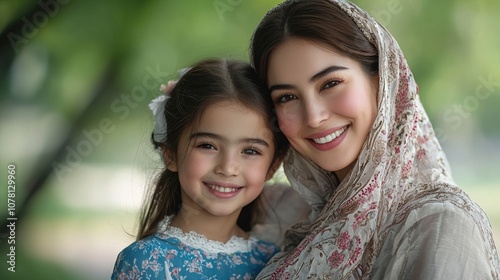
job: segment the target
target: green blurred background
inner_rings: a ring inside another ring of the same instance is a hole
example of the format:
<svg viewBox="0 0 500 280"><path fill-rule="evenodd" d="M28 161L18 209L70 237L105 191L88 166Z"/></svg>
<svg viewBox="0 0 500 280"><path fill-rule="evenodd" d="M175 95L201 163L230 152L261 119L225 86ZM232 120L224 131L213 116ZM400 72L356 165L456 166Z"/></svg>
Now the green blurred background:
<svg viewBox="0 0 500 280"><path fill-rule="evenodd" d="M248 60L249 38L264 13L281 1L247 0L147 1L0 0L0 166L1 170L0 211L3 225L7 224L7 173L9 163L16 166L16 186L15 273L8 271L8 230L4 228L0 237L0 279L109 279L117 253L132 241L144 188L161 165L148 140L154 123L147 106L157 94L160 83L177 77L177 70L203 58L220 56ZM452 0L448 1L414 0L356 0L357 4L368 11L389 29L399 42L413 71L420 88L420 95L450 161L455 179L487 213L493 226L496 242L500 243L500 174L498 170L500 155L500 130L498 109L500 105L500 22L498 18L500 2L492 0Z"/></svg>

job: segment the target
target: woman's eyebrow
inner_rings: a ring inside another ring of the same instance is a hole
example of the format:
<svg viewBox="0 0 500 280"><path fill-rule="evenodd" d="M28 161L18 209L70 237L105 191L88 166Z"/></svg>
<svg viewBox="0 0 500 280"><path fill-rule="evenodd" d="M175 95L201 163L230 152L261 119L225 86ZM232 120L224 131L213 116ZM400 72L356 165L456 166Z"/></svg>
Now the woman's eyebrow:
<svg viewBox="0 0 500 280"><path fill-rule="evenodd" d="M296 88L295 87L295 86L288 84L276 84L278 85L274 85L269 88L269 92L271 93L275 90L292 89Z"/></svg>
<svg viewBox="0 0 500 280"><path fill-rule="evenodd" d="M317 73L310 78L310 82L313 82L327 75L332 72L346 70L348 70L348 68L346 67L334 65L326 68Z"/></svg>
<svg viewBox="0 0 500 280"><path fill-rule="evenodd" d="M310 82L313 82L327 75L332 72L346 70L349 68L342 66L333 65L326 68L317 73L310 78ZM269 88L269 92L272 93L272 91L277 90L289 89L293 89L297 88L293 85L289 84L278 84L274 85Z"/></svg>

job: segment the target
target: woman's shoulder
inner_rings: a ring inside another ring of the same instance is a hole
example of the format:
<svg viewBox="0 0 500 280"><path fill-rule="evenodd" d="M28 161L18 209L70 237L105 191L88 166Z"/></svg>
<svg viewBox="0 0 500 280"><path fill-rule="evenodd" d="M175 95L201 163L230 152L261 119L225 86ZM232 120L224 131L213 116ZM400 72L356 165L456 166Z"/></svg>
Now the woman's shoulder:
<svg viewBox="0 0 500 280"><path fill-rule="evenodd" d="M460 247L462 251L470 255L472 251L481 252L484 254L491 254L496 252L492 234L492 230L487 216L480 206L470 199L468 195L464 192L456 188L452 188L453 191L440 191L435 194L422 195L419 199L416 199L410 203L411 207L406 206L406 211L399 211L394 222L387 232L393 236L395 244L410 243L418 244L423 241L428 241L433 240L442 245L448 244L452 247Z"/></svg>
<svg viewBox="0 0 500 280"><path fill-rule="evenodd" d="M419 263L421 275L426 275L425 279L433 279L440 275L448 275L452 279L477 279L474 275L479 278L486 279L495 274L498 264L498 258L492 237L491 228L481 209L475 209L475 204L467 198L459 196L462 203L458 203L453 199L442 199L419 204L403 215L399 212L399 220L392 224L385 233L384 243L381 249L377 266L381 271L398 271L410 277L415 271L412 264ZM395 263L404 263L408 266L396 266ZM433 258L427 258L430 254Z"/></svg>
<svg viewBox="0 0 500 280"><path fill-rule="evenodd" d="M459 220L473 222L480 224L487 222L487 218L481 207L476 203L461 189L455 185L443 184L427 184L413 188L409 195L406 196L403 202L399 206L396 220L403 221L408 224L425 218L434 217L446 217L447 220Z"/></svg>
<svg viewBox="0 0 500 280"><path fill-rule="evenodd" d="M407 197L405 202L399 205L395 218L389 228L389 232L399 232L399 236L407 235L408 233L417 232L421 234L440 236L445 232L448 236L453 235L456 242L460 241L469 242L468 238L475 237L482 241L486 244L491 243L492 231L487 215L480 206L471 199L464 191L457 187L452 185L439 185L431 188L423 186L413 193L414 195Z"/></svg>
<svg viewBox="0 0 500 280"><path fill-rule="evenodd" d="M425 221L427 223L439 221L447 222L443 226L454 224L459 224L463 227L475 228L480 227L489 226L489 222L482 208L476 203L461 189L453 185L441 184L443 185L425 185L414 188L410 195L406 196L405 200L399 205L394 224L399 224L403 225L403 229L413 227Z"/></svg>
<svg viewBox="0 0 500 280"><path fill-rule="evenodd" d="M481 223L481 221L474 212L469 204L465 204L459 205L449 201L434 201L419 205L400 217L403 228L410 228L422 223L431 224L435 222L438 222L444 226L455 224L453 225L461 224L462 226L475 227L477 223Z"/></svg>

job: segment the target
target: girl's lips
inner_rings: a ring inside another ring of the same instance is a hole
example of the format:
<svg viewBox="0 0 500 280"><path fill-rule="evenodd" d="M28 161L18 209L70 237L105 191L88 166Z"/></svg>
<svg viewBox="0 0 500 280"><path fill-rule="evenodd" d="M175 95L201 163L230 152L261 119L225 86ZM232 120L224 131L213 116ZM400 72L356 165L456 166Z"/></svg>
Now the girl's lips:
<svg viewBox="0 0 500 280"><path fill-rule="evenodd" d="M348 126L338 127L317 133L312 135L307 138L312 145L317 149L323 151L329 150L334 148L341 144L344 139L349 131L350 125L346 125Z"/></svg>
<svg viewBox="0 0 500 280"><path fill-rule="evenodd" d="M240 191L243 188L237 185L224 183L208 182L204 182L204 185L207 187L208 191L214 195L219 198L226 199L232 198L236 196Z"/></svg>

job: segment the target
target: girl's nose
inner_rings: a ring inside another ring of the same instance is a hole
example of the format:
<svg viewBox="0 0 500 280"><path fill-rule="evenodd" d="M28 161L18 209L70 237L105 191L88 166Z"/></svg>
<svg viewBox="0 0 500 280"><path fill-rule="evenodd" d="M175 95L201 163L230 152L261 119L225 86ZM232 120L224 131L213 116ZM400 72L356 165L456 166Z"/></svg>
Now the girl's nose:
<svg viewBox="0 0 500 280"><path fill-rule="evenodd" d="M235 155L232 155L232 153L223 153L219 158L218 164L216 165L215 169L215 173L218 174L228 177L237 176L239 173L239 165L238 160L237 160Z"/></svg>

